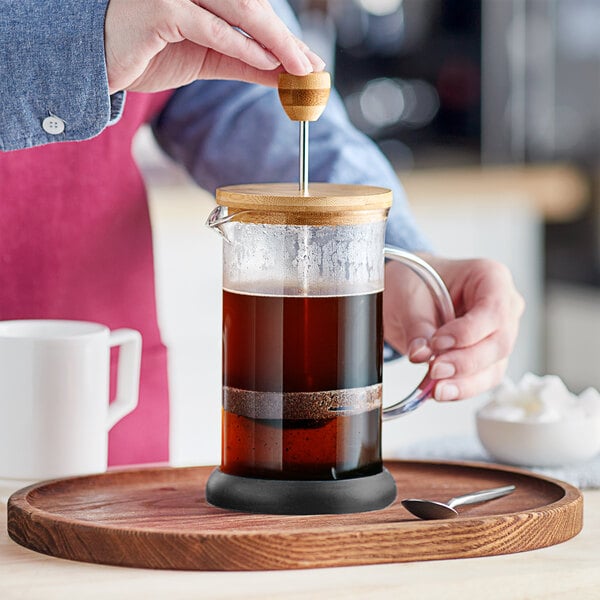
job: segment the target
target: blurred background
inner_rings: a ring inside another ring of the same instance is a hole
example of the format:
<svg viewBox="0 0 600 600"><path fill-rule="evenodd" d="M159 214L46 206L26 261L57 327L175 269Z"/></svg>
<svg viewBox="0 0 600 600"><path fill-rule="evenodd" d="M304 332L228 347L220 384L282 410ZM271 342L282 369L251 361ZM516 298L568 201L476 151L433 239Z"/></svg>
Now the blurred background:
<svg viewBox="0 0 600 600"><path fill-rule="evenodd" d="M291 0L309 43L325 58L354 124L376 141L397 170L419 224L441 253L450 256L488 256L508 264L528 306L509 368L509 376L517 380L526 372L559 374L575 393L589 386L600 387L600 221L598 195L600 149L600 3L596 0ZM171 351L171 383L173 404L172 455L176 464L219 461L220 333L220 240L202 226L214 200L199 190L154 147L149 132L142 131L134 148L149 183L156 252L160 320L164 338ZM486 399L482 397L447 407L431 402L411 416L386 426L386 450L395 454L414 439L451 433L473 434L473 413ZM415 375L403 364L386 367L384 386L388 404Z"/></svg>

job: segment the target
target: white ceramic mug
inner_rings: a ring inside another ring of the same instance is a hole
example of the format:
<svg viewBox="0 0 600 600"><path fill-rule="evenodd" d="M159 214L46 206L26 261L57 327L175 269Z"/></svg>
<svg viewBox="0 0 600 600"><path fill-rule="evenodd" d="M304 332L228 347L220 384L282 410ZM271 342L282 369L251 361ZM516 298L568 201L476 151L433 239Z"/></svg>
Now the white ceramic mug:
<svg viewBox="0 0 600 600"><path fill-rule="evenodd" d="M27 481L101 472L107 469L108 430L135 408L138 402L141 355L141 334L131 329L110 330L106 326L92 322L57 320L0 321L0 479ZM120 346L115 399L109 405L110 363L110 348Z"/></svg>

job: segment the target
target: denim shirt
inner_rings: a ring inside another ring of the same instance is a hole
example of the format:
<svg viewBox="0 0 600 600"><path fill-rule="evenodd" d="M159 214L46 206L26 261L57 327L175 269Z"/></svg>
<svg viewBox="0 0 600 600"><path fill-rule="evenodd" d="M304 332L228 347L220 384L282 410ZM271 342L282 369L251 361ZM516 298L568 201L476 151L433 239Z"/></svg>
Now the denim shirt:
<svg viewBox="0 0 600 600"><path fill-rule="evenodd" d="M60 141L87 139L100 133L120 112L123 94L109 98L104 51L104 19L108 0L3 0L0 4L0 150L7 151ZM60 117L65 123L65 133L54 135L46 132L42 126L43 119L53 115Z"/></svg>
<svg viewBox="0 0 600 600"><path fill-rule="evenodd" d="M124 93L109 95L104 50L104 20L108 0L2 0L0 9L0 150L7 151L60 142L87 139L99 134L119 118L126 100ZM183 164L200 186L212 192L219 186L226 184L298 180L297 124L290 121L281 108L276 90L240 82L200 80L176 90L168 104L152 125L158 144L172 157ZM387 243L415 251L429 249L429 244L415 225L402 188L392 168L373 142L353 127L348 118L341 99L334 91L323 115L310 129L310 180L379 185L393 190L394 203L389 216L386 237ZM298 35L300 30L289 5L283 0L272 0L273 8ZM64 131L47 132L43 121L48 117L57 117L64 125Z"/></svg>

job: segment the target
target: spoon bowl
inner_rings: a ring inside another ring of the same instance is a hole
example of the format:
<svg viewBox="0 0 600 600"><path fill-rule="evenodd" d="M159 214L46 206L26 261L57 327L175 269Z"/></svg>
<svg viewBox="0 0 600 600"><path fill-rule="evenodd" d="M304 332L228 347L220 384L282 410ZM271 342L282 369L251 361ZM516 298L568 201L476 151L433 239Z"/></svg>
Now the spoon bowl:
<svg viewBox="0 0 600 600"><path fill-rule="evenodd" d="M401 501L402 505L412 514L420 519L429 520L445 519L458 517L459 513L453 507L462 505L478 503L490 500L504 496L515 490L515 485L510 485L497 488L483 490L467 494L452 498L446 503L432 500L420 499L405 499Z"/></svg>
<svg viewBox="0 0 600 600"><path fill-rule="evenodd" d="M458 512L453 508L447 504L438 501L419 499L406 499L402 501L402 505L413 515L425 520L443 519L450 518L454 518L458 516Z"/></svg>

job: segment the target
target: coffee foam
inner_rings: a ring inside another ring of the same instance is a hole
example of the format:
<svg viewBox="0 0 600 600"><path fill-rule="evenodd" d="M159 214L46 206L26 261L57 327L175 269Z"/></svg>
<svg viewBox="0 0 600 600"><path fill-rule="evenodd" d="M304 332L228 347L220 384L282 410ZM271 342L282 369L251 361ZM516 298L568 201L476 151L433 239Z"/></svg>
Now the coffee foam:
<svg viewBox="0 0 600 600"><path fill-rule="evenodd" d="M266 392L247 390L232 387L224 386L223 391L223 408L230 413L254 419L273 419L294 420L307 419L311 420L330 419L340 416L350 416L380 408L382 404L382 383L366 387L312 392Z"/></svg>

